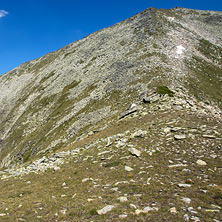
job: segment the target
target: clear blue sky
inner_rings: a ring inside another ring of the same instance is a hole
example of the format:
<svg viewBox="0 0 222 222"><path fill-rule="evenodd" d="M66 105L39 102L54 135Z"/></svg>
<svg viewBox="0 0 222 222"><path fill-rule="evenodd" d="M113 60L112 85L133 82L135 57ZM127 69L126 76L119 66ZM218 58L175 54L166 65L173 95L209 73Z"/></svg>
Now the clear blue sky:
<svg viewBox="0 0 222 222"><path fill-rule="evenodd" d="M171 8L176 6L197 9L222 11L222 0L0 0L0 75L14 68L22 63L39 57L47 53L58 49L97 30L107 27L123 20L149 7L162 8Z"/></svg>

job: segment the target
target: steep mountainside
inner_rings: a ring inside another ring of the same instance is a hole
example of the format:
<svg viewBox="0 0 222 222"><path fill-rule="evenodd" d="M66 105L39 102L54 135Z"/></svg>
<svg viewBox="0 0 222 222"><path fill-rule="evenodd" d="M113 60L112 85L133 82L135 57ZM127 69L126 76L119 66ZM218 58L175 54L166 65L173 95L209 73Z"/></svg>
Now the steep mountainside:
<svg viewBox="0 0 222 222"><path fill-rule="evenodd" d="M27 62L0 77L0 168L0 198L4 200L0 207L0 217L8 221L118 221L125 217L130 221L221 221L222 188L221 179L221 153L222 130L221 126L222 102L222 12L202 11L180 8L167 10L150 8L113 26L99 31L56 51L35 60ZM107 208L100 211L106 204ZM112 211L106 214L107 209Z"/></svg>
<svg viewBox="0 0 222 222"><path fill-rule="evenodd" d="M25 161L37 154L41 155L68 145L92 128L98 123L104 121L104 126L132 103L136 102L139 95L154 87L164 85L179 93L183 93L187 97L195 97L200 100L215 107L217 104L221 109L221 88L222 76L221 72L222 58L222 35L221 24L222 14L218 12L199 11L177 8L170 10L158 10L151 8L111 27L97 32L54 52L48 54L38 59L25 63L0 77L0 123L1 155L0 159L2 167Z"/></svg>

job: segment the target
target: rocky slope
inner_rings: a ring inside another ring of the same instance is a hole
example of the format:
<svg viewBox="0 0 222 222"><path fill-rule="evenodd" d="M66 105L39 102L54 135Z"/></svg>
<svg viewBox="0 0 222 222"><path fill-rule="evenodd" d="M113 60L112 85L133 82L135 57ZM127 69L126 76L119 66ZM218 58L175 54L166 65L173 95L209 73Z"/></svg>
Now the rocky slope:
<svg viewBox="0 0 222 222"><path fill-rule="evenodd" d="M179 8L164 10L151 8L111 27L99 31L56 51L35 60L25 63L0 77L0 164L2 168L0 184L0 197L4 200L0 207L0 219L7 221L31 220L38 221L116 221L126 218L130 221L177 221L220 221L221 203L221 150L222 130L221 126L222 46L222 12L201 11Z"/></svg>

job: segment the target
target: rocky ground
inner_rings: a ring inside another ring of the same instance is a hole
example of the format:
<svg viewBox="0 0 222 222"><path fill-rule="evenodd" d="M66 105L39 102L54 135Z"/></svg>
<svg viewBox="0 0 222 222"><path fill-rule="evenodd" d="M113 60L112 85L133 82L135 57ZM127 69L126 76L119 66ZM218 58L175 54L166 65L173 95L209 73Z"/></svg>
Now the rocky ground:
<svg viewBox="0 0 222 222"><path fill-rule="evenodd" d="M138 221L213 221L218 222L222 220L221 212L222 204L222 182L221 178L222 164L221 155L222 133L220 111L207 108L207 105L190 98L184 98L183 93L170 94L172 93L160 94L154 89L133 103L129 104L129 108L116 114L115 118L109 120L105 128L101 125L84 135L71 145L34 161L28 162L16 169L8 169L1 171L0 190L0 221Z"/></svg>
<svg viewBox="0 0 222 222"><path fill-rule="evenodd" d="M70 44L56 51L29 62L23 64L0 77L0 168L9 168L17 166L30 160L39 159L47 155L71 144L89 131L98 125L102 128L107 127L107 122L116 117L116 115L122 113L123 117L129 111L124 111L133 103L137 103L137 98L147 94L153 87L166 86L178 93L182 91L185 98L178 100L175 105L179 110L181 106L190 106L195 112L195 105L187 103L194 97L200 102L207 112L211 112L215 115L219 115L216 107L222 108L221 93L222 75L221 71L222 63L222 45L221 12L202 11L180 8L174 8L168 10L149 8L124 21L94 33L80 40ZM153 102L158 98L154 95ZM149 103L145 97L144 102Z"/></svg>

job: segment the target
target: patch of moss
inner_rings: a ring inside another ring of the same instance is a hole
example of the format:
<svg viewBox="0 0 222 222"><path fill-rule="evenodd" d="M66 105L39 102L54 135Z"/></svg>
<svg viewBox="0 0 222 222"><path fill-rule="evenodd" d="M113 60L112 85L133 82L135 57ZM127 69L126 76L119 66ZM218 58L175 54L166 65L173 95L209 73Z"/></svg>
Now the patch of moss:
<svg viewBox="0 0 222 222"><path fill-rule="evenodd" d="M70 52L65 54L64 57L64 59L71 54L72 54L77 50L74 50Z"/></svg>
<svg viewBox="0 0 222 222"><path fill-rule="evenodd" d="M218 46L216 46L207 40L203 39L202 39L199 41L198 50L208 58L214 61L216 60L219 63L217 64L222 64L221 58L222 52L222 48Z"/></svg>
<svg viewBox="0 0 222 222"><path fill-rule="evenodd" d="M156 90L158 94L164 95L167 94L171 97L175 96L174 95L174 92L169 89L168 87L164 86L158 86Z"/></svg>
<svg viewBox="0 0 222 222"><path fill-rule="evenodd" d="M85 69L89 67L93 64L91 60L85 67L82 68Z"/></svg>
<svg viewBox="0 0 222 222"><path fill-rule="evenodd" d="M95 209L91 209L93 210L90 210L89 214L92 215L98 215L97 210Z"/></svg>
<svg viewBox="0 0 222 222"><path fill-rule="evenodd" d="M125 41L123 39L122 42L121 40L119 44L122 46L126 45L125 44Z"/></svg>
<svg viewBox="0 0 222 222"><path fill-rule="evenodd" d="M27 154L23 157L23 161L24 163L28 161L31 155L31 152L27 152L29 153Z"/></svg>
<svg viewBox="0 0 222 222"><path fill-rule="evenodd" d="M114 167L119 165L121 163L118 161L113 161L115 162L111 162L104 165L104 167Z"/></svg>
<svg viewBox="0 0 222 222"><path fill-rule="evenodd" d="M90 60L92 61L96 60L97 57L95 56Z"/></svg>
<svg viewBox="0 0 222 222"><path fill-rule="evenodd" d="M216 65L196 56L193 56L192 61L186 61L186 64L192 74L189 78L187 82L187 86L191 94L193 94L197 99L203 101L201 100L206 99L210 101L213 100L213 101L218 103L219 107L222 107L221 99L222 95L221 90L221 84L222 72L221 68Z"/></svg>

